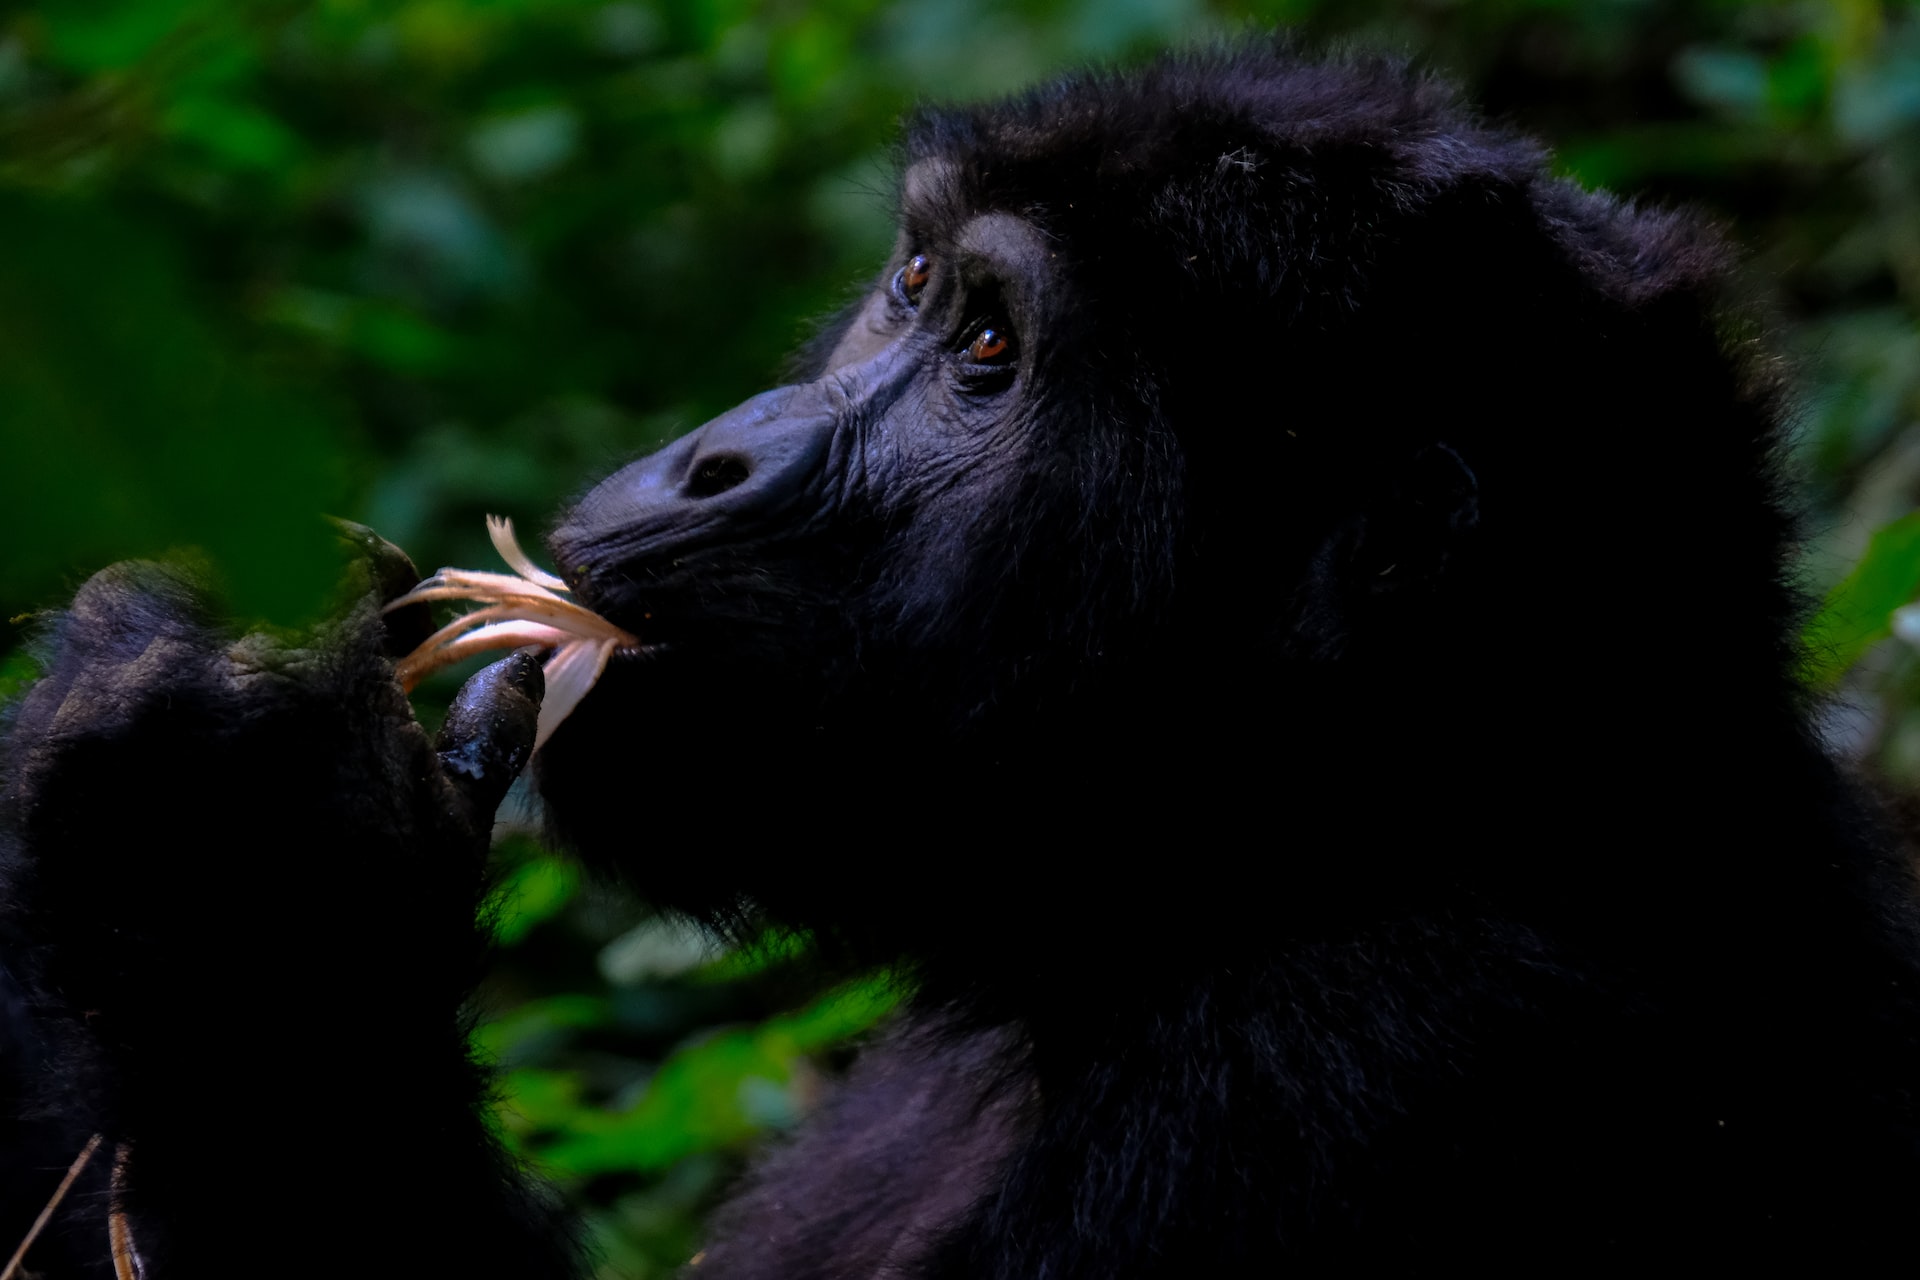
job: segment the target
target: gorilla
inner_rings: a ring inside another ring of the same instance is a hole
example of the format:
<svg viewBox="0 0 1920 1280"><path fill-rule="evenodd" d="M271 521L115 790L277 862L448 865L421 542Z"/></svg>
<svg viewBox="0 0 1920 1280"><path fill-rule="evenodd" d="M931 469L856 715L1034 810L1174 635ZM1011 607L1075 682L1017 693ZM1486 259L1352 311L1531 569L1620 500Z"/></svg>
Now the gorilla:
<svg viewBox="0 0 1920 1280"><path fill-rule="evenodd" d="M766 1156L717 1219L695 1276L1168 1278L1472 1265L1493 1273L1616 1270L1695 1255L1734 1268L1909 1253L1920 1208L1920 914L1902 846L1811 733L1795 635L1803 608L1785 569L1797 531L1779 466L1786 398L1719 236L1694 216L1636 206L1554 176L1539 146L1482 122L1433 77L1386 58L1311 59L1264 43L1061 80L1004 103L923 112L903 146L897 247L869 291L801 353L794 377L607 478L558 517L547 547L578 598L639 639L530 762L559 842L720 931L787 922L853 959L903 964L913 1001L793 1140ZM392 677L410 622L378 611L412 576L375 545L363 597L300 643L231 634L179 571L123 564L91 579L47 636L45 675L18 705L5 743L3 881L22 1135L48 1149L29 1210L92 1133L106 1150L34 1265L101 1271L109 1245L144 1280L250 1271L557 1277L582 1266L566 1216L496 1148L461 1014L486 949L476 913L492 811L530 754L542 672L525 652L476 675L430 743Z"/></svg>

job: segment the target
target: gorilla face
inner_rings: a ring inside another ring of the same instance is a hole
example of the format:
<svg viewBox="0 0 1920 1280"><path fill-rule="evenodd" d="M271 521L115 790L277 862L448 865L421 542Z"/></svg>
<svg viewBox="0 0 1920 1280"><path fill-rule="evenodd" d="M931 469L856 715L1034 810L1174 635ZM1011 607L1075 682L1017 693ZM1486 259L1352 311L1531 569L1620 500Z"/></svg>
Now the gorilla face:
<svg viewBox="0 0 1920 1280"><path fill-rule="evenodd" d="M997 214L969 219L952 239L907 245L873 294L835 328L837 338L813 380L762 394L606 480L579 503L552 540L583 596L609 617L630 620L647 642L651 661L672 662L687 648L798 667L781 675L814 683L822 654L803 638L817 632L829 651L853 634L874 632L878 618L821 617L892 585L913 558L908 595L957 600L970 558L963 543L1030 461L1038 400L1022 334L1050 334L1046 305L1054 283L1036 260L1038 234L1032 226ZM892 627L907 622L918 600L892 600Z"/></svg>
<svg viewBox="0 0 1920 1280"><path fill-rule="evenodd" d="M551 542L584 600L645 639L635 675L647 681L685 680L694 665L715 668L701 720L752 688L747 725L725 726L724 733L780 731L775 707L806 720L810 731L912 705L913 721L934 713L942 734L972 717L952 704L969 684L994 684L1000 672L961 670L929 656L961 631L968 649L1002 622L1027 553L1022 506L1059 502L1029 482L1036 470L1070 471L1115 450L1084 405L1063 409L1045 367L1062 359L1057 305L1069 295L1036 224L1001 213L970 211L950 220L919 219L874 290L834 326L810 380L760 395L604 481L574 508ZM930 183L923 165L908 184L910 201ZM1139 494L1122 491L1107 499L1136 508ZM1003 641L1031 649L1043 639L1032 635ZM934 712L927 699L936 697L952 714ZM1084 520L1085 510L1046 514Z"/></svg>

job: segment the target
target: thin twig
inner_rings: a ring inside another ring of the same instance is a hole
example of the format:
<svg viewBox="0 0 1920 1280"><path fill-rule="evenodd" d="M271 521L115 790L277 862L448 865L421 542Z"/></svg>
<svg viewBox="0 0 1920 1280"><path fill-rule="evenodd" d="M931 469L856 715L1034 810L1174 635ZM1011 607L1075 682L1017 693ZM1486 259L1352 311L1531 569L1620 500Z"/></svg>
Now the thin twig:
<svg viewBox="0 0 1920 1280"><path fill-rule="evenodd" d="M87 1142L9 1260L4 1270L0 1270L0 1280L13 1280L30 1248L52 1217L72 1185L83 1171L102 1142L102 1136L96 1132Z"/></svg>
<svg viewBox="0 0 1920 1280"><path fill-rule="evenodd" d="M128 1146L123 1143L117 1147L110 1189L109 1239L116 1280L140 1280L143 1272L137 1249L134 1244L131 1226L122 1207L125 1177L128 1160Z"/></svg>

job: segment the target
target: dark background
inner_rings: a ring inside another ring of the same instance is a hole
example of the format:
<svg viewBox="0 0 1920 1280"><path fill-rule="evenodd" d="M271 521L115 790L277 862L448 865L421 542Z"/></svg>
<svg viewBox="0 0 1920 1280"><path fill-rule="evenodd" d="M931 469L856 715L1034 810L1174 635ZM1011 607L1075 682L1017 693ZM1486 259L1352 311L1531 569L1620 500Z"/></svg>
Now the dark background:
<svg viewBox="0 0 1920 1280"><path fill-rule="evenodd" d="M1688 202L1720 218L1749 250L1756 292L1804 389L1795 448L1815 535L1800 573L1825 609L1809 631L1808 678L1841 694L1827 718L1834 743L1901 784L1920 778L1920 663L1888 630L1888 613L1920 592L1920 327L1920 14L1913 3L1497 0L1243 4L1184 0L762 3L751 0L330 0L312 4L47 0L0 16L0 696L31 677L32 619L105 561L132 555L193 554L212 566L240 618L293 627L323 608L337 565L319 511L365 519L429 566L493 567L481 516L503 512L532 536L556 504L604 471L773 382L785 350L860 285L887 249L894 120L916 100L999 93L1064 69L1287 24L1318 40L1399 49L1460 79L1492 115L1552 141L1565 174L1658 203ZM757 1135L790 1125L894 995L883 974L822 990L798 938L723 957L615 889L590 886L511 823L500 845L504 963L485 996L484 1047L508 1068L501 1124L586 1206L610 1276L666 1273L696 1248L699 1217ZM332 876L349 947L353 895L381 893L381 871L343 850ZM317 1029L351 1071L381 1072L380 1044L359 1041L350 1020ZM1710 632L1652 636L1679 663L1711 663L1718 638ZM1613 442L1660 466L1662 441L1648 422L1621 422ZM406 1160L406 1133L367 1133L369 1159ZM197 809L221 803L219 778L170 817L189 832ZM1669 573L1715 573L1675 545ZM423 692L427 718L452 680Z"/></svg>

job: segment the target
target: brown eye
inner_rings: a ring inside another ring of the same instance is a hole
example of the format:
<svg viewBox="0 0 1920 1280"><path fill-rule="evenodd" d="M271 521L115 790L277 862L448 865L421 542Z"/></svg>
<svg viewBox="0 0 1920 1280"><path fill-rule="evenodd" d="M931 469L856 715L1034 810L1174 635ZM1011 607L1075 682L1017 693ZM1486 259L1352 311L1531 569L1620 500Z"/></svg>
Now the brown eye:
<svg viewBox="0 0 1920 1280"><path fill-rule="evenodd" d="M1011 336L1002 331L988 328L981 331L974 339L967 351L968 358L977 363L993 363L1001 361L1011 354L1012 348Z"/></svg>
<svg viewBox="0 0 1920 1280"><path fill-rule="evenodd" d="M895 281L895 289L900 298L909 305L916 305L930 276L931 262L927 255L915 255L901 270Z"/></svg>

